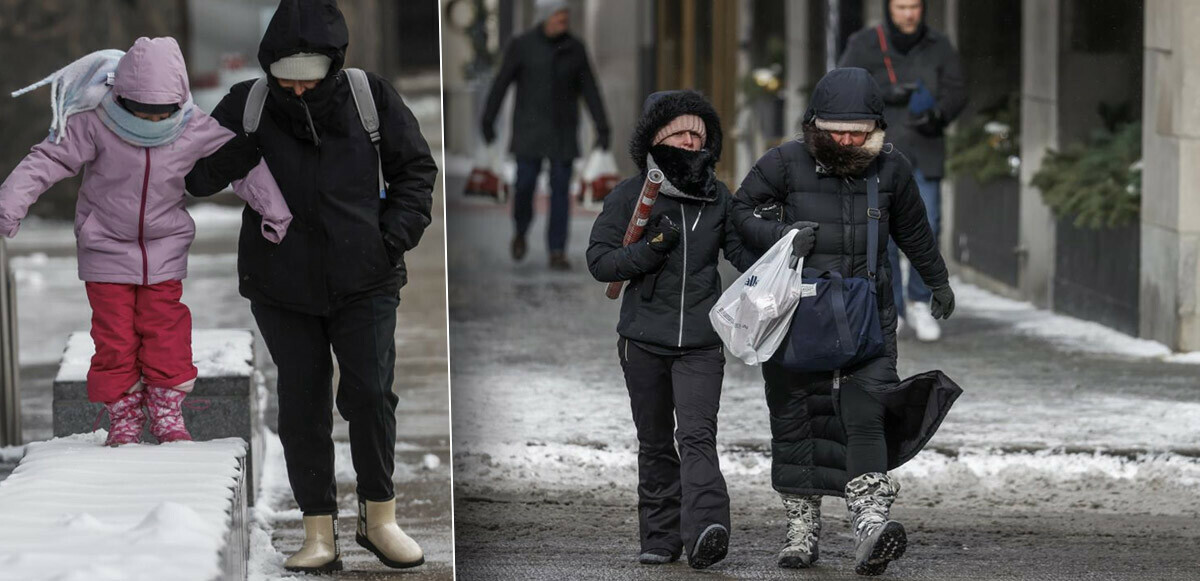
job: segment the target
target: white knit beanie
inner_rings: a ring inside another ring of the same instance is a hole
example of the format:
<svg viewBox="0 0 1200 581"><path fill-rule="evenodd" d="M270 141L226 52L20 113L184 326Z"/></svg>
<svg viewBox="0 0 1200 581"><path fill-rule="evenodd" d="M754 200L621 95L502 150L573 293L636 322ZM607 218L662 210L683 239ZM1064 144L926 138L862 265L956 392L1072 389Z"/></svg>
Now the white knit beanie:
<svg viewBox="0 0 1200 581"><path fill-rule="evenodd" d="M814 122L817 128L824 131L847 132L856 132L867 133L876 129L877 125L876 121L871 119L851 120L828 120L817 117Z"/></svg>
<svg viewBox="0 0 1200 581"><path fill-rule="evenodd" d="M301 52L278 60L270 65L270 73L277 79L304 81L321 80L327 75L332 63L332 58L322 54Z"/></svg>
<svg viewBox="0 0 1200 581"><path fill-rule="evenodd" d="M560 11L569 10L569 5L567 1L563 0L537 0L535 7L535 22L543 22L553 15Z"/></svg>

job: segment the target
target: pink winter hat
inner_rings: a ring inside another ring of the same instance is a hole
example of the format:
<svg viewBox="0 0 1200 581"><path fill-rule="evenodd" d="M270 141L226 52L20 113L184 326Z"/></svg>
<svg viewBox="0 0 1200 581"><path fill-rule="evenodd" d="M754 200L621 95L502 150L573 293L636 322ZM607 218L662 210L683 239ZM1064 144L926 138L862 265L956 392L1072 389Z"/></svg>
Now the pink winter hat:
<svg viewBox="0 0 1200 581"><path fill-rule="evenodd" d="M157 105L175 104L182 106L188 101L190 94L185 61L178 44L174 38L168 37L152 38L140 37L119 61L115 75L114 91L117 96L141 103Z"/></svg>

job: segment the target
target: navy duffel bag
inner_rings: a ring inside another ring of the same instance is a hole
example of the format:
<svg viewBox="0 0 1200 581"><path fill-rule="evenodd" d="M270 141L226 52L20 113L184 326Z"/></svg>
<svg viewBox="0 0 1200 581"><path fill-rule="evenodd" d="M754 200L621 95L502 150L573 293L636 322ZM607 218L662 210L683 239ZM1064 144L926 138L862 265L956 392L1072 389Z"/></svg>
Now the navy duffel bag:
<svg viewBox="0 0 1200 581"><path fill-rule="evenodd" d="M804 269L802 294L792 318L787 336L772 359L792 372L812 372L841 370L883 355L885 351L876 294L880 211L878 207L878 176L873 163L867 178L868 194L868 276L845 278L837 272Z"/></svg>

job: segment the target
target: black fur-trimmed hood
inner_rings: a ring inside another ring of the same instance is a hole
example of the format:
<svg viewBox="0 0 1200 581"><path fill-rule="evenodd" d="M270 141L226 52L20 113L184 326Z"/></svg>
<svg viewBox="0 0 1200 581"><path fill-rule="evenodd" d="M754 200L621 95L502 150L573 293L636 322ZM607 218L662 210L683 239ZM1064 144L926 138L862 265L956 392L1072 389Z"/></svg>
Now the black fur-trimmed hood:
<svg viewBox="0 0 1200 581"><path fill-rule="evenodd" d="M719 161L723 140L719 116L714 108L701 93L690 90L673 90L653 93L645 99L641 116L630 139L629 150L632 159L641 171L647 171L646 158L652 144L651 141L658 130L678 116L688 114L696 115L704 121L707 135L705 148L711 153L714 161Z"/></svg>

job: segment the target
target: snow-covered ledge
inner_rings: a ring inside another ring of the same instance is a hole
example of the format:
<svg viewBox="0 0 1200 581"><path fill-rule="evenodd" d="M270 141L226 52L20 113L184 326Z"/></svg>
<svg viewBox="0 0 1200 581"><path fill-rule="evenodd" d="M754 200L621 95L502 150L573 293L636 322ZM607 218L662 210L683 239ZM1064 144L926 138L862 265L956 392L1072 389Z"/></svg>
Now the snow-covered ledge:
<svg viewBox="0 0 1200 581"><path fill-rule="evenodd" d="M266 391L260 374L255 372L254 334L244 329L193 329L193 358L199 373L193 392L185 402L183 413L188 428L197 442L232 437L240 438L251 444L247 460L247 478L249 501L253 504L255 491L261 476L263 411ZM108 415L100 416L104 406L87 401L86 376L95 347L88 332L80 331L70 335L54 385L53 402L53 428L55 437L91 432L95 428L108 429ZM143 441L155 441L147 429L143 434Z"/></svg>
<svg viewBox="0 0 1200 581"><path fill-rule="evenodd" d="M29 444L17 469L0 486L0 579L45 580L58 579L187 580L246 579L248 549L245 471L246 443L235 437L204 442L180 442L162 445L141 444L110 448L103 446L103 431Z"/></svg>

